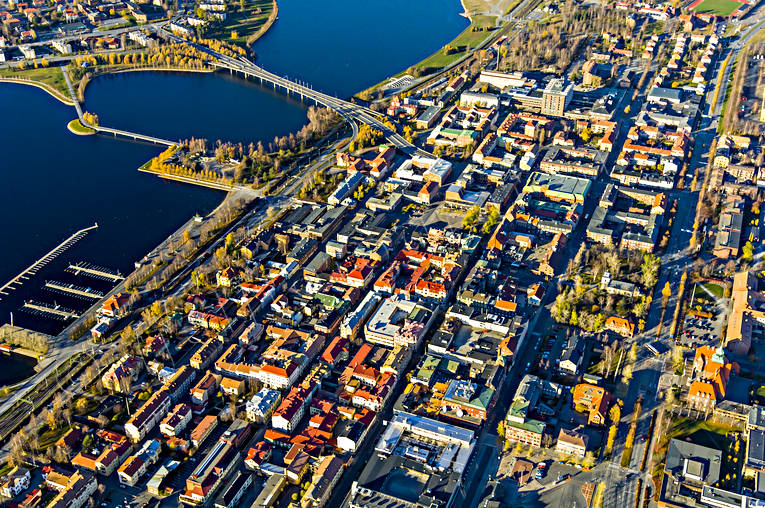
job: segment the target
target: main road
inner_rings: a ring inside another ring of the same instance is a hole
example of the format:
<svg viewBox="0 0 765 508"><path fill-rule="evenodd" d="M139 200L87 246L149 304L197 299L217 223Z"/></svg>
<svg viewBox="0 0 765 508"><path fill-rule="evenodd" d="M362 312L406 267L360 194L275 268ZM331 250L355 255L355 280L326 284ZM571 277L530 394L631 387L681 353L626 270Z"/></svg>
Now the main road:
<svg viewBox="0 0 765 508"><path fill-rule="evenodd" d="M414 145L384 123L380 115L369 108L316 90L308 85L296 82L268 71L243 57L236 58L225 55L208 47L182 38L163 28L156 33L170 40L187 44L214 57L216 66L257 79L262 83L269 84L306 99L333 110L351 123L355 137L358 127L355 122L363 123L382 132L388 141L397 148L410 156L417 155L427 157L433 157L430 153Z"/></svg>

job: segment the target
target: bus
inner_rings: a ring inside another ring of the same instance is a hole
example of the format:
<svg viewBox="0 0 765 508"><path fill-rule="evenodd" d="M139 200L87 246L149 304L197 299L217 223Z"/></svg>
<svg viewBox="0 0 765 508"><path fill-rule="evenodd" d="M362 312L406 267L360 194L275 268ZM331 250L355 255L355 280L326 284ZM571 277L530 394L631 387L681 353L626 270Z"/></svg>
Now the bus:
<svg viewBox="0 0 765 508"><path fill-rule="evenodd" d="M661 353L658 347L650 343L645 345L646 349L647 349L656 356L659 356Z"/></svg>

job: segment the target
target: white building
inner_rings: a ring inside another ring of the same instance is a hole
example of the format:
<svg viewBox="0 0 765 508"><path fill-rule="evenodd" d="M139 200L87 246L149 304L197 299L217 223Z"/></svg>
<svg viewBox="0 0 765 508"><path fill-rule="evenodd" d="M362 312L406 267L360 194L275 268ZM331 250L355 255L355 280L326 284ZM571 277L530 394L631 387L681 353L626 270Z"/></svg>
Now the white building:
<svg viewBox="0 0 765 508"><path fill-rule="evenodd" d="M71 54L73 51L71 44L62 40L57 40L52 43L52 46L55 50L64 55Z"/></svg>
<svg viewBox="0 0 765 508"><path fill-rule="evenodd" d="M24 58L28 59L32 59L36 58L36 54L35 50L32 46L26 45L21 45L18 47Z"/></svg>
<svg viewBox="0 0 765 508"><path fill-rule="evenodd" d="M0 489L0 494L8 498L13 498L28 488L29 488L31 475L29 471L25 469L18 469L18 468L9 475L7 480Z"/></svg>
<svg viewBox="0 0 765 508"><path fill-rule="evenodd" d="M265 423L270 419L274 410L281 401L281 393L275 390L267 388L263 388L252 397L246 404L246 409L247 419L256 423Z"/></svg>
<svg viewBox="0 0 765 508"><path fill-rule="evenodd" d="M578 457L584 457L587 450L588 438L586 434L581 433L571 430L561 429L558 438L556 446L556 452L571 455Z"/></svg>

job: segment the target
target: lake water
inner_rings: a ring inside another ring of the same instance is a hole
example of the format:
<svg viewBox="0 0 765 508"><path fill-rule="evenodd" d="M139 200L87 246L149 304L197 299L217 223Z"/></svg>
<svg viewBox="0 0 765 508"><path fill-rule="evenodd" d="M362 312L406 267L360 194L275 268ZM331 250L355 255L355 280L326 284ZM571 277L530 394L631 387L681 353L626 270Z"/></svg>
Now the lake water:
<svg viewBox="0 0 765 508"><path fill-rule="evenodd" d="M317 89L343 97L348 97L402 71L436 52L469 25L468 20L458 14L463 10L459 0L328 0L324 2L301 0L279 0L279 19L254 45L258 64L273 72L307 81Z"/></svg>
<svg viewBox="0 0 765 508"><path fill-rule="evenodd" d="M87 261L129 272L133 264L193 214L210 212L221 200L223 193L193 186L165 182L153 176L136 172L136 168L161 150L156 146L102 136L79 137L68 132L66 125L75 112L34 87L0 83L0 107L4 120L0 125L0 176L0 216L5 219L0 244L0 286L72 233L98 221L99 227L8 296L0 295L0 323L8 322L12 311L15 324L50 333L60 330L62 324L18 311L24 300L34 298L80 310L86 303L40 290L46 279L73 281L63 270L69 261ZM259 64L277 73L297 77L338 96L348 96L408 67L437 50L468 26L458 0L374 0L363 2L341 0L319 3L302 0L280 0L279 21L255 44ZM277 92L223 73L208 74L135 72L94 79L86 91L85 109L98 114L102 124L176 140L193 136L247 143L269 140L300 128L305 121L305 106ZM75 280L80 285L98 285L90 280Z"/></svg>
<svg viewBox="0 0 765 508"><path fill-rule="evenodd" d="M137 172L136 168L159 151L156 146L119 140L103 136L76 137L65 128L75 111L34 88L22 85L2 84L0 88L0 107L5 119L0 137L2 185L0 189L0 216L5 218L0 245L0 280L2 285L74 232L98 222L100 226L8 296L0 295L0 322L7 322L13 311L15 324L53 333L61 324L17 311L25 299L32 298L69 306L76 303L40 290L46 279L65 280L64 268L69 261L88 261L128 271L133 263L158 244L174 229L196 213L205 213L216 207L224 194L193 186L167 183L151 175Z"/></svg>
<svg viewBox="0 0 765 508"><path fill-rule="evenodd" d="M9 386L22 381L34 373L34 368L37 364L37 360L28 356L16 354L0 353L0 365L2 365L2 369L0 372L0 387Z"/></svg>

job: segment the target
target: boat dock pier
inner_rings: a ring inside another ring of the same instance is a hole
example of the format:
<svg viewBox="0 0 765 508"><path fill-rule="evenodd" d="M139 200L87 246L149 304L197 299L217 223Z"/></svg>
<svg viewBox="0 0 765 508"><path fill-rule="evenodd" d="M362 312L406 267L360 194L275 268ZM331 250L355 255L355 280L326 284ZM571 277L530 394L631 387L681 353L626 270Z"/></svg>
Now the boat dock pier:
<svg viewBox="0 0 765 508"><path fill-rule="evenodd" d="M57 305L53 305L42 302L36 302L31 300L25 302L21 309L32 314L61 320L74 319L78 318L80 315L73 310Z"/></svg>
<svg viewBox="0 0 765 508"><path fill-rule="evenodd" d="M67 283L55 281L46 281L44 287L47 289L55 292L67 294L67 295L81 298L100 299L104 296L104 292Z"/></svg>
<svg viewBox="0 0 765 508"><path fill-rule="evenodd" d="M65 240L20 273L11 280L0 287L0 299L5 295L7 295L36 273L42 268L85 236L90 231L97 228L99 224L95 223L93 226L77 231Z"/></svg>
<svg viewBox="0 0 765 508"><path fill-rule="evenodd" d="M70 263L66 271L67 271L76 275L80 275L80 274L92 277L97 279L109 281L115 283L124 279L125 277L118 271L84 262L74 263L75 264Z"/></svg>

